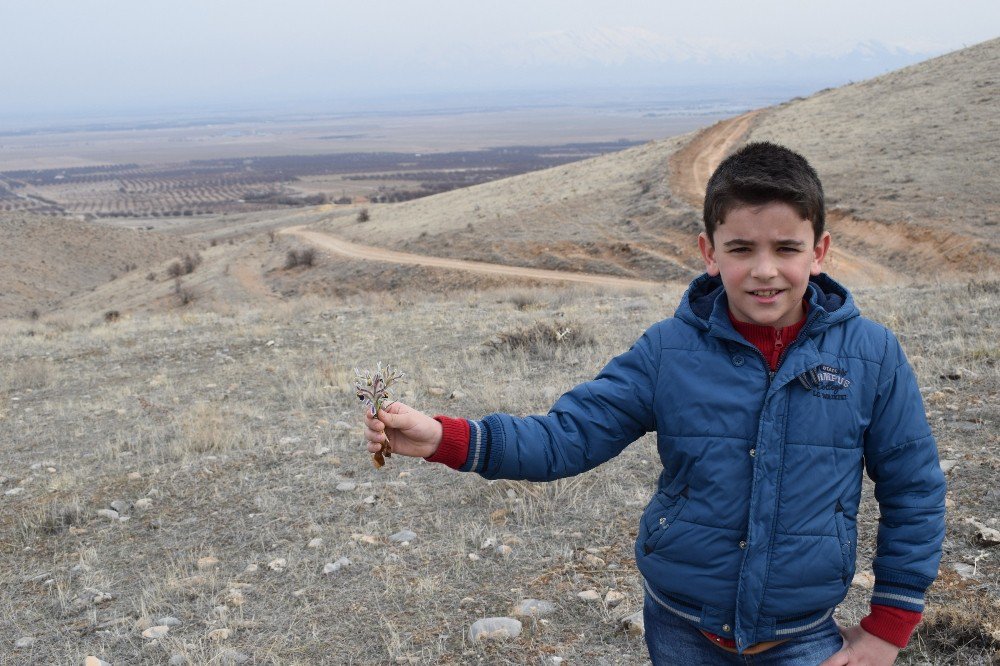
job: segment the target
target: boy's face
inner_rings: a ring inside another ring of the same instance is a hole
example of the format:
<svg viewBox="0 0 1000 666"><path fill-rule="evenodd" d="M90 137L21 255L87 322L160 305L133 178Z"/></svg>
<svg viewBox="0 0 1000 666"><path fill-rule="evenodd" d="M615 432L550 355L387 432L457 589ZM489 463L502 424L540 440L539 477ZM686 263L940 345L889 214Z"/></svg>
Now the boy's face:
<svg viewBox="0 0 1000 666"><path fill-rule="evenodd" d="M819 274L830 244L830 235L826 231L816 243L811 222L801 218L794 208L784 202L773 202L758 206L744 206L731 210L714 232L714 244L703 232L699 237L699 244L708 274L721 277L733 317L739 321L780 328L797 323L803 316L802 301L810 276Z"/></svg>

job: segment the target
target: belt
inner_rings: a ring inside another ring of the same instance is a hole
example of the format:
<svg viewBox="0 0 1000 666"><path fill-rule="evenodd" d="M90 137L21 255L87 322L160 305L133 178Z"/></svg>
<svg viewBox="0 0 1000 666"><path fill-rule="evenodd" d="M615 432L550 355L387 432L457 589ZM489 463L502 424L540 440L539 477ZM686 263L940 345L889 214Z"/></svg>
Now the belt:
<svg viewBox="0 0 1000 666"><path fill-rule="evenodd" d="M743 655L753 655L761 653L787 641L788 639L765 641L754 644L743 651ZM703 630L698 630L711 642L718 647L731 653L738 654L738 650L725 644L724 642L730 642L725 639Z"/></svg>

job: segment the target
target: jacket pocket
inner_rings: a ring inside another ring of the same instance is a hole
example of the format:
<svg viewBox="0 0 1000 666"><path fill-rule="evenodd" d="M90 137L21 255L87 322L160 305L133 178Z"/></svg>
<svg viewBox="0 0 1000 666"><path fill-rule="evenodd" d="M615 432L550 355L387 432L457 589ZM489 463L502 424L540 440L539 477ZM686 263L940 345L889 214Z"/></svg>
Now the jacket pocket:
<svg viewBox="0 0 1000 666"><path fill-rule="evenodd" d="M647 534L643 547L644 553L648 555L656 550L661 541L688 501L689 486L685 485L676 495L670 495L661 490L655 495L647 509L645 518Z"/></svg>
<svg viewBox="0 0 1000 666"><path fill-rule="evenodd" d="M853 544L847 526L843 508L838 501L834 517L837 531L837 536L842 559L842 567L841 576L844 583L848 583L848 578L851 573L851 562L853 550Z"/></svg>

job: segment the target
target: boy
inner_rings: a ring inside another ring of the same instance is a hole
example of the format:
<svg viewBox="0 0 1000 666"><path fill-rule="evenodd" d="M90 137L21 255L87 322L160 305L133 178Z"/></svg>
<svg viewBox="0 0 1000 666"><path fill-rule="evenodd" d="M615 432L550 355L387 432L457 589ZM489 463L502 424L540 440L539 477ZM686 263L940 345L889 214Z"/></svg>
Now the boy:
<svg viewBox="0 0 1000 666"><path fill-rule="evenodd" d="M646 591L644 610L646 640L654 664L750 663L799 664L892 664L921 617L924 593L936 575L943 535L945 483L913 373L894 337L884 328L861 317L846 289L821 272L830 244L820 180L804 157L772 143L748 145L722 162L709 181L704 206L705 231L697 238L707 272L692 282L673 317L655 324L625 353L613 359L598 376L563 395L546 415L519 418L497 413L478 421L427 416L398 402L364 421L369 451L376 451L388 434L395 453L423 457L490 478L548 480L580 473L609 459L646 432L656 430L662 468L657 491L641 517L635 553ZM855 571L856 521L864 467L874 481L881 514L871 612L858 626L838 630L831 615L846 593Z"/></svg>

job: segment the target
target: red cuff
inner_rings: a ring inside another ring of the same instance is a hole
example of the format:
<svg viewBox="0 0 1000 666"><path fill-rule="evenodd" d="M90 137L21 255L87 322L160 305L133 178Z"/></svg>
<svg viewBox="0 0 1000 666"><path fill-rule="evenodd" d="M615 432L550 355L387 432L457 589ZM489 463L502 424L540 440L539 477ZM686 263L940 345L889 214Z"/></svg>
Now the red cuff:
<svg viewBox="0 0 1000 666"><path fill-rule="evenodd" d="M912 633L922 618L922 613L884 605L871 604L871 611L869 615L861 620L860 625L865 631L902 649L906 646Z"/></svg>
<svg viewBox="0 0 1000 666"><path fill-rule="evenodd" d="M442 424L442 438L436 453L424 458L430 462L436 462L444 464L450 468L458 470L466 463L468 457L470 438L470 427L467 420L459 418L454 418L438 415L433 418Z"/></svg>

